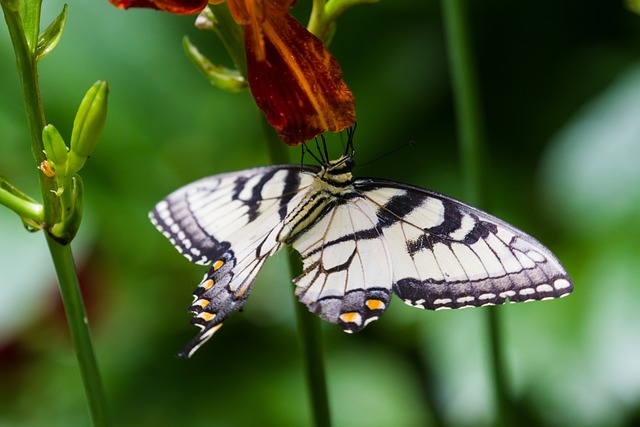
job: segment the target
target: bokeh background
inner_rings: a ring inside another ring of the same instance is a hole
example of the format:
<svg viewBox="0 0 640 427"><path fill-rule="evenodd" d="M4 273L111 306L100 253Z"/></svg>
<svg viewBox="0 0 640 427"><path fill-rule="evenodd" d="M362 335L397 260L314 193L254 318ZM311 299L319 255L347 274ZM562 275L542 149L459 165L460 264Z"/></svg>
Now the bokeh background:
<svg viewBox="0 0 640 427"><path fill-rule="evenodd" d="M173 357L196 332L186 310L204 269L181 258L147 220L147 211L170 191L203 176L270 163L258 114L249 93L231 94L214 89L190 64L180 46L185 34L219 64L231 64L216 37L193 28L194 17L179 17L148 10L121 11L100 0L70 3L66 30L57 49L40 63L40 77L47 118L68 138L75 110L87 88L97 79L108 79L111 89L107 127L99 146L81 174L86 186L85 218L74 247L99 363L116 426L294 426L309 425L311 418L285 253L272 258L260 274L244 312L236 314L190 361ZM538 237L558 255L574 278L575 294L561 300L500 307L504 370L519 425L596 426L639 425L640 417L640 17L626 9L623 0L517 2L490 0L470 2L469 29L476 56L486 136L486 209ZM430 0L384 1L351 9L341 19L331 47L357 100L358 128L356 140L358 175L373 175L419 185L464 198L440 3ZM413 309L396 300L382 319L353 337L326 323L322 328L330 402L336 426L494 425L497 404L492 383L486 309L434 313ZM0 208L0 426L81 426L91 424L44 237L26 232L15 215ZM21 189L37 196L37 181L7 27L0 24L0 173ZM63 1L45 0L42 21L47 23L62 9ZM301 0L294 13L305 23L310 2ZM411 140L415 146L375 159ZM300 149L290 151L291 162L300 162Z"/></svg>

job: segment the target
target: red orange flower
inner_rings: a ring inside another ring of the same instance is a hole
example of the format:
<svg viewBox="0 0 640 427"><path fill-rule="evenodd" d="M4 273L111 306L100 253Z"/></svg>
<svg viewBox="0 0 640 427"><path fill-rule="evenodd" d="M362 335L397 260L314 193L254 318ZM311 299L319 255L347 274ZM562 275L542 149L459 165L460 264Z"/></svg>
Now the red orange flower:
<svg viewBox="0 0 640 427"><path fill-rule="evenodd" d="M342 79L342 72L338 63L319 39L310 33L289 14L288 10L297 0L227 0L234 19L242 26L247 58L247 76L250 87L257 104L264 112L269 122L276 130L283 141L289 145L296 146L326 131L340 132L355 122L355 105L353 95ZM178 14L196 13L206 6L207 0L108 0L120 8L147 7ZM220 3L225 0L209 0L210 3Z"/></svg>
<svg viewBox="0 0 640 427"><path fill-rule="evenodd" d="M132 7L137 8L148 8L155 9L175 14L181 14L185 15L198 13L207 5L208 1L206 0L108 0L114 5L120 8L127 9Z"/></svg>

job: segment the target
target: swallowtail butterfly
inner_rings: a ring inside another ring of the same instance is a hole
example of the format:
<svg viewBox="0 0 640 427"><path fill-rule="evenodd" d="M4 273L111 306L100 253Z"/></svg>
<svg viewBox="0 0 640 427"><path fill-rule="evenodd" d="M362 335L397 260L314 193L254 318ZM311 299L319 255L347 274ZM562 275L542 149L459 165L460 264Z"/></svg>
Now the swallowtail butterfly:
<svg viewBox="0 0 640 427"><path fill-rule="evenodd" d="M195 314L191 322L203 329L179 355L189 357L218 330L229 315L243 307L256 277L267 258L287 243L302 255L303 273L294 280L298 299L323 319L341 326L345 332L356 332L381 316L387 308L393 292L409 306L434 310L495 305L504 303L552 299L567 296L573 289L570 277L555 256L534 238L493 216L444 195L407 184L381 179L352 177L353 151L348 147L347 154L334 161L323 159L321 167L306 165L281 165L261 167L216 175L192 183L176 191L160 202L150 213L150 220L188 260L210 268L194 292L194 299L189 311Z"/></svg>

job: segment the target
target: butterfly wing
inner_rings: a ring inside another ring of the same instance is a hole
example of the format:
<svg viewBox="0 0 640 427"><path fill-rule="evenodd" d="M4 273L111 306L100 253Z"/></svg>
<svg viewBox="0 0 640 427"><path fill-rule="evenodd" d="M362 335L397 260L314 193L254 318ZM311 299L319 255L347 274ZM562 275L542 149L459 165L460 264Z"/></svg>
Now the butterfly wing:
<svg viewBox="0 0 640 427"><path fill-rule="evenodd" d="M278 237L283 225L283 220L291 209L299 204L303 191L312 181L312 175L301 173L301 166L286 165L256 168L204 178L176 191L156 205L149 215L152 222L170 241L179 252L194 263L211 266L194 292L194 300L188 311L195 313L192 322L203 329L179 355L189 357L221 327L223 321L232 313L243 307L257 274L267 258L281 247ZM316 168L304 167L307 171L316 172Z"/></svg>
<svg viewBox="0 0 640 427"><path fill-rule="evenodd" d="M345 200L337 200L325 208L325 213L305 231L295 236L289 243L301 254L303 262L303 274L295 279L296 293L300 301L308 306L309 310L330 322L339 324L346 332L354 332L360 330L370 322L377 319L386 309L389 303L392 291L392 257L385 239L377 226L378 219L375 210L367 200L361 197L355 197Z"/></svg>
<svg viewBox="0 0 640 427"><path fill-rule="evenodd" d="M406 304L427 309L440 309L501 304L508 300L512 302L553 299L568 295L573 288L569 275L554 255L537 240L511 225L491 215L449 197L417 187L385 180L359 179L354 184L355 190L375 206L378 221L375 226L381 230L391 248L393 271L393 290Z"/></svg>
<svg viewBox="0 0 640 427"><path fill-rule="evenodd" d="M416 307L435 310L501 304L508 300L512 302L551 299L566 296L573 290L570 278L556 257L538 241L520 230L491 215L446 196L417 187L386 180L360 179L354 181L354 191L336 200L316 222L289 242L303 257L303 274L295 279L297 296L310 310L326 320L338 324L347 332L356 332L385 312L393 291L406 303Z"/></svg>

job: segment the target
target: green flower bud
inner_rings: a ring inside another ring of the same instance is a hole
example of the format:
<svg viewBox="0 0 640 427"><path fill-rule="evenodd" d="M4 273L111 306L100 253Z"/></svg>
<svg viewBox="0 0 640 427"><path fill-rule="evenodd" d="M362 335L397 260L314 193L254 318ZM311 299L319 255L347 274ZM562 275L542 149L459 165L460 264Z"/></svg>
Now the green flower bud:
<svg viewBox="0 0 640 427"><path fill-rule="evenodd" d="M54 163L59 168L64 168L68 157L68 150L66 144L57 130L52 124L48 124L43 128L42 135L45 152L48 160Z"/></svg>
<svg viewBox="0 0 640 427"><path fill-rule="evenodd" d="M86 160L93 152L102 133L106 119L109 87L107 81L97 81L87 92L81 103L75 118L71 137L69 158L68 159L68 171L69 175L75 174L84 164Z"/></svg>

